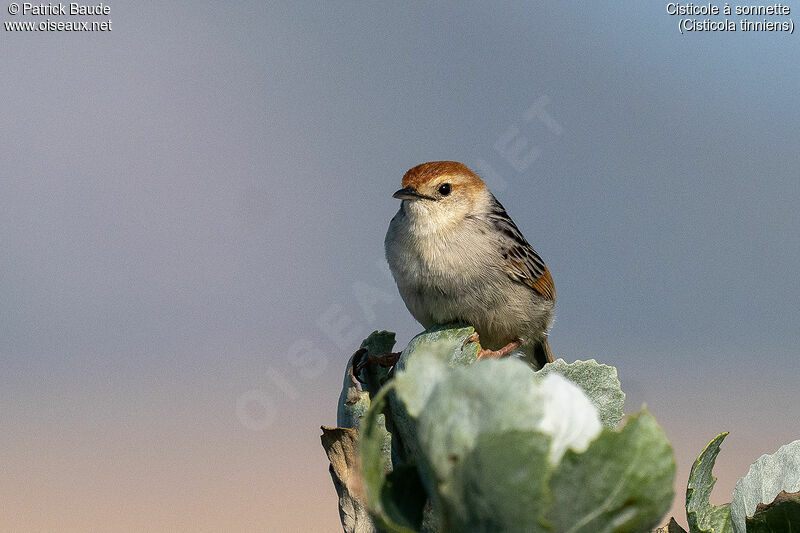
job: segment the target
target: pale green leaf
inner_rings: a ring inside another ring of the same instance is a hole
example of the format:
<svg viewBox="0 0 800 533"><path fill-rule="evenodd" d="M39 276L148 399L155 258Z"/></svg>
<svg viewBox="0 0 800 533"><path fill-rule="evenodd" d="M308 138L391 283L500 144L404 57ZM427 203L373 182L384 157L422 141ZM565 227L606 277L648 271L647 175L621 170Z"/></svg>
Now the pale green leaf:
<svg viewBox="0 0 800 533"><path fill-rule="evenodd" d="M468 365L475 361L479 347L475 342L464 345L464 341L475 331L470 327L460 328L452 327L446 328L436 327L418 335L409 342L396 366L393 380L394 391L389 398L392 410L393 423L403 447L407 460L413 462L418 455L416 432L417 420L431 393L447 375L450 368Z"/></svg>
<svg viewBox="0 0 800 533"><path fill-rule="evenodd" d="M587 361L577 361L568 364L562 358L547 364L537 374L542 375L553 373L559 373L580 387L597 408L600 419L605 427L616 428L622 418L625 395L621 388L616 369L612 366L597 363L593 358Z"/></svg>
<svg viewBox="0 0 800 533"><path fill-rule="evenodd" d="M735 533L746 533L746 516L753 516L759 503L767 504L772 502L781 491L792 493L800 491L800 439L778 449L773 455L763 455L752 464L747 474L738 481L734 490L731 505L731 514ZM800 530L800 523L792 524Z"/></svg>
<svg viewBox="0 0 800 533"><path fill-rule="evenodd" d="M544 519L550 498L547 482L549 469L543 467L547 462L550 437L534 431L509 431L501 433L484 433L479 436L473 449L460 459L456 459L449 479L439 487L445 518L446 530L494 533L500 531L516 531L532 533L552 531Z"/></svg>
<svg viewBox="0 0 800 533"><path fill-rule="evenodd" d="M669 508L672 500L675 465L672 449L662 429L650 414L644 411L628 419L624 427L618 431L606 428L582 454L569 450L552 474L550 485L553 501L548 517L555 531L562 533L599 533L648 531L656 526Z"/></svg>

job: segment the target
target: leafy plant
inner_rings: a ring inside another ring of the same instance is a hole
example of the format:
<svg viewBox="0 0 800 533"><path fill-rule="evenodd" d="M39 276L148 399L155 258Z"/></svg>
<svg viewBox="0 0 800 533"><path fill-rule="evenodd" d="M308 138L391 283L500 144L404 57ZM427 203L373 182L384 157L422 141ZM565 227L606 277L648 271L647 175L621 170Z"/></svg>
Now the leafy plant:
<svg viewBox="0 0 800 533"><path fill-rule="evenodd" d="M800 525L800 439L780 448L775 454L762 456L752 464L747 475L738 481L734 490L732 503L713 507L709 502L709 497L716 480L711 473L721 445L728 433L722 433L714 438L695 461L691 471L687 490L686 509L690 533L782 533L797 530Z"/></svg>
<svg viewBox="0 0 800 533"><path fill-rule="evenodd" d="M624 398L615 368L591 360L567 363L560 359L536 372L518 359L476 360L480 345L464 342L475 331L469 327L432 328L414 338L399 357L384 355L394 346L394 334L375 331L349 361L338 411L339 428L323 428L323 443L333 466L331 472L340 497L340 514L346 532L485 531L568 532L652 532L672 502L675 465L671 446L654 418L644 409L622 421ZM775 454L760 458L734 490L733 503L715 507L708 502L715 480L711 472L726 432L711 442L693 464L687 489L686 510L691 533L731 533L788 531L786 524L800 525L800 440L784 447ZM657 531L667 533L686 533L674 520Z"/></svg>

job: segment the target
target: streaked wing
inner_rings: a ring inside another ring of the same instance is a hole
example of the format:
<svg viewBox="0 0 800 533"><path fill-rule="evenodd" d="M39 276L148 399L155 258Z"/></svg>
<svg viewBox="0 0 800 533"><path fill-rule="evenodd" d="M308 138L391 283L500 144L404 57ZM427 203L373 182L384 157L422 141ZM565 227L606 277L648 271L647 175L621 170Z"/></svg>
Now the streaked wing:
<svg viewBox="0 0 800 533"><path fill-rule="evenodd" d="M501 246L500 251L503 257L505 270L511 278L527 285L546 298L554 301L556 295L552 276L539 255L526 240L500 202L494 198L488 217L494 228L508 238Z"/></svg>

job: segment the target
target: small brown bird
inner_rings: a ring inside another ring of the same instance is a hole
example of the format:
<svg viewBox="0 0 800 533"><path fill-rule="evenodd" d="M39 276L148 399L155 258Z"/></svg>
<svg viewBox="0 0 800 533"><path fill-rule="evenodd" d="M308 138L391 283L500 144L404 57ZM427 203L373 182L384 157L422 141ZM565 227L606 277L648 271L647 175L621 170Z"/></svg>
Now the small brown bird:
<svg viewBox="0 0 800 533"><path fill-rule="evenodd" d="M386 257L404 302L411 313L425 328L460 322L470 324L475 328L484 349L478 357L502 357L516 351L536 369L553 360L546 334L552 324L556 293L552 277L544 263L482 180L463 164L451 161L423 163L409 170L402 179L403 188L394 193L394 197L402 200L400 208L390 224L385 240Z"/></svg>

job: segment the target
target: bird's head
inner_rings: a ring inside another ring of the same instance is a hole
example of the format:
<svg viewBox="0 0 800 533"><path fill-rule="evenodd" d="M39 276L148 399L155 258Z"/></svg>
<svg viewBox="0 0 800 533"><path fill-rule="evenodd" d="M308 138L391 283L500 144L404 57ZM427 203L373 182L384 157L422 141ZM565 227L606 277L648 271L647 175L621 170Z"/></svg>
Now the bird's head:
<svg viewBox="0 0 800 533"><path fill-rule="evenodd" d="M407 171L402 180L403 188L394 193L394 197L403 200L402 210L419 226L427 226L432 231L456 224L469 215L478 212L488 193L485 183L467 167L459 162L449 161L438 161L420 164Z"/></svg>

